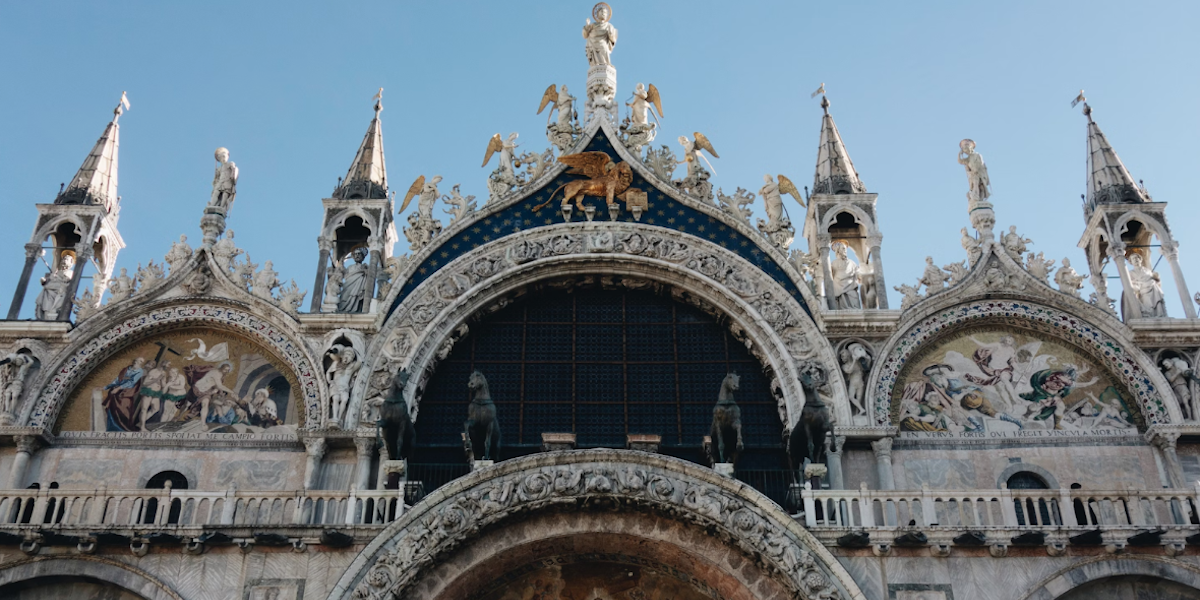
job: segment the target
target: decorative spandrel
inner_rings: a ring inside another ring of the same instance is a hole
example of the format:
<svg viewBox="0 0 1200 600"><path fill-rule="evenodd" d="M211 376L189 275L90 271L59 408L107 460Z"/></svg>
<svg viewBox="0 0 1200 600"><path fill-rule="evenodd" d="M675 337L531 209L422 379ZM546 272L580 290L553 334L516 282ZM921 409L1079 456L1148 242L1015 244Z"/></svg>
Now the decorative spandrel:
<svg viewBox="0 0 1200 600"><path fill-rule="evenodd" d="M616 213L615 221L634 222L672 229L702 237L739 254L784 286L795 300L809 310L801 293L781 267L760 248L758 240L752 239L727 223L678 201L659 190L634 169L626 194L626 208ZM580 180L582 176L563 172L521 202L508 206L499 212L483 218L452 235L441 235L434 239L435 251L425 257L406 281L388 310L389 314L418 286L441 268L466 252L490 242L520 231L562 223L564 218L561 210L562 190L555 195L554 202L548 202L552 192L571 182ZM603 132L598 132L582 152L602 152L613 158L618 156L613 144ZM595 207L596 223L613 220L611 213L605 212L605 198L586 197L582 203ZM646 207L636 214L631 208L629 189L645 192L644 200L639 197L634 204L644 203ZM570 217L571 221L580 222L586 219L583 211L575 210Z"/></svg>
<svg viewBox="0 0 1200 600"><path fill-rule="evenodd" d="M1135 434L1145 426L1135 400L1100 364L1061 342L1017 329L986 327L963 330L935 343L908 361L892 394L892 421L903 433L936 435L915 437L946 437L1032 439L1058 436Z"/></svg>
<svg viewBox="0 0 1200 600"><path fill-rule="evenodd" d="M286 433L295 431L300 420L295 391L299 386L292 375L265 350L238 336L210 330L181 330L146 339L105 360L74 390L59 425L59 430L143 433Z"/></svg>

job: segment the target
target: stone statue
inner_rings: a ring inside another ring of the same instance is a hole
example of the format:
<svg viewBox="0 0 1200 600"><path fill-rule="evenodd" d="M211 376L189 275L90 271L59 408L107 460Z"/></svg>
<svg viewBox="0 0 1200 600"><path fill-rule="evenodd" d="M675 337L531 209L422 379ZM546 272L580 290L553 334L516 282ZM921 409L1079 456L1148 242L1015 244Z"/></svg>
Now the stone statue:
<svg viewBox="0 0 1200 600"><path fill-rule="evenodd" d="M836 257L831 263L832 283L831 287L837 309L862 309L859 293L859 269L858 264L847 256L848 246L843 242L838 241L831 244Z"/></svg>
<svg viewBox="0 0 1200 600"><path fill-rule="evenodd" d="M1032 243L1032 240L1024 237L1017 233L1015 226L1010 226L1008 233L1002 235L1002 244L1008 256L1014 260L1017 264L1022 264L1022 259L1027 249L1027 244Z"/></svg>
<svg viewBox="0 0 1200 600"><path fill-rule="evenodd" d="M415 443L415 431L407 403L404 398L403 393L409 379L409 375L406 369L400 369L391 379L388 391L384 396L374 401L378 403L379 418L376 424L380 429L389 460L404 460L408 458Z"/></svg>
<svg viewBox="0 0 1200 600"><path fill-rule="evenodd" d="M1128 258L1128 274L1134 298L1140 314L1130 315L1126 318L1147 317L1166 317L1167 313L1159 275L1144 264L1144 258L1140 252L1132 252Z"/></svg>
<svg viewBox="0 0 1200 600"><path fill-rule="evenodd" d="M217 164L214 175L212 195L208 206L219 210L224 213L228 212L236 195L236 187L238 176L238 169L233 161L229 161L229 151L222 147L216 150L214 154Z"/></svg>
<svg viewBox="0 0 1200 600"><path fill-rule="evenodd" d="M384 267L381 271L378 278L379 285L378 290L378 297L381 299L387 297L391 290L400 280L400 274L407 260L407 255L388 257L384 262ZM468 196L468 198L473 198L473 196Z"/></svg>
<svg viewBox="0 0 1200 600"><path fill-rule="evenodd" d="M687 164L687 175L689 179L699 176L699 172L705 170L700 164L701 159L711 169L715 172L711 164L703 154L702 150L711 153L715 159L719 157L708 138L703 133L695 132L694 139L690 140L685 136L679 136L678 141L684 148L684 160L678 162Z"/></svg>
<svg viewBox="0 0 1200 600"><path fill-rule="evenodd" d="M225 232L223 237L213 246L213 255L219 265L225 268L231 268L233 262L236 257L244 252L236 246L234 239L234 231L230 229Z"/></svg>
<svg viewBox="0 0 1200 600"><path fill-rule="evenodd" d="M906 284L902 284L893 288L902 294L901 310L906 310L924 298L919 292L920 282L917 286L913 286Z"/></svg>
<svg viewBox="0 0 1200 600"><path fill-rule="evenodd" d="M942 266L942 269L949 274L948 285L952 287L957 285L966 279L970 272L966 265L966 260Z"/></svg>
<svg viewBox="0 0 1200 600"><path fill-rule="evenodd" d="M1191 392L1191 383L1200 381L1195 375L1193 370L1185 360L1177 357L1173 357L1162 360L1161 365L1164 374L1173 390L1183 416L1185 420L1193 421L1197 419L1196 408L1193 403L1193 396Z"/></svg>
<svg viewBox="0 0 1200 600"><path fill-rule="evenodd" d="M569 94L566 84L558 88L552 83L545 91L541 100L538 112L539 115L547 106L552 106L551 110L547 115L547 139L562 152L566 151L574 144L575 136L580 130L574 125L575 113L574 109L575 97ZM551 124L550 120L556 110L558 114L557 121Z"/></svg>
<svg viewBox="0 0 1200 600"><path fill-rule="evenodd" d="M349 401L354 378L360 369L362 364L357 352L354 348L340 344L334 344L326 353L334 358L325 373L331 396L325 406L326 427L341 427Z"/></svg>
<svg viewBox="0 0 1200 600"><path fill-rule="evenodd" d="M491 398L487 380L480 371L474 371L469 378L468 387L472 394L472 400L468 407L468 417L464 424L464 448L469 461L482 460L490 461L498 458L501 441L501 435L495 405Z"/></svg>
<svg viewBox="0 0 1200 600"><path fill-rule="evenodd" d="M1071 266L1068 258L1063 258L1061 266L1055 275L1054 279L1058 286L1059 291L1078 297L1084 281L1088 279L1089 275L1079 275Z"/></svg>
<svg viewBox="0 0 1200 600"><path fill-rule="evenodd" d="M138 292L143 293L155 287L165 278L164 271L161 264L156 264L150 260L144 268L140 263L137 271L135 277L138 283Z"/></svg>
<svg viewBox="0 0 1200 600"><path fill-rule="evenodd" d="M961 242L962 246L967 253L969 264L973 267L983 254L978 240L973 236L969 234L967 228L961 228L962 235Z"/></svg>
<svg viewBox="0 0 1200 600"><path fill-rule="evenodd" d="M800 417L787 436L786 451L792 473L797 476L803 469L806 463L823 463L825 452L825 437L832 434L834 422L830 409L821 399L819 388L824 387L828 379L824 370L814 363L807 363L801 367L800 381L805 395L805 401Z"/></svg>
<svg viewBox="0 0 1200 600"><path fill-rule="evenodd" d="M866 348L860 343L855 342L846 346L839 354L839 360L841 368L846 380L847 391L851 404L852 412L855 416L868 414L864 403L865 381L871 367L872 359Z"/></svg>
<svg viewBox="0 0 1200 600"><path fill-rule="evenodd" d="M766 222L759 219L757 225L760 230L779 247L787 248L794 238L794 229L784 209L782 194L791 194L804 207L804 202L795 186L787 177L782 174L778 176L778 184L770 174L764 174L764 184L759 194L763 199L764 207L768 218Z"/></svg>
<svg viewBox="0 0 1200 600"><path fill-rule="evenodd" d="M926 265L920 283L926 285L927 293L931 295L944 290L947 277L946 273L934 264L932 257L926 256Z"/></svg>
<svg viewBox="0 0 1200 600"><path fill-rule="evenodd" d="M279 288L279 304L285 311L296 317L307 293L307 290L300 290L293 278L290 283Z"/></svg>
<svg viewBox="0 0 1200 600"><path fill-rule="evenodd" d="M326 283L322 300L324 306L323 310L331 310L336 310L342 285L342 280L343 268L335 258L327 270L326 277ZM328 306L334 307L332 309Z"/></svg>
<svg viewBox="0 0 1200 600"><path fill-rule="evenodd" d="M1031 253L1026 256L1026 270L1035 277L1048 284L1049 282L1050 273L1054 270L1054 265L1055 261L1052 259L1048 260L1044 257L1044 253Z"/></svg>
<svg viewBox="0 0 1200 600"><path fill-rule="evenodd" d="M874 273L874 266L868 263L864 265L860 265L859 274L863 307L869 309L874 308L878 308L878 299L876 291Z"/></svg>
<svg viewBox="0 0 1200 600"><path fill-rule="evenodd" d="M590 67L605 66L611 65L610 56L617 41L618 34L617 30L609 21L611 17L611 7L607 4L602 2L595 5L592 11L592 15L595 20L587 19L582 31L582 35L585 40L585 53Z"/></svg>
<svg viewBox="0 0 1200 600"><path fill-rule="evenodd" d="M28 354L14 352L7 355L0 362L0 408L5 414L10 415L14 414L17 403L23 391L28 374L36 360Z"/></svg>
<svg viewBox="0 0 1200 600"><path fill-rule="evenodd" d="M967 174L969 185L968 199L973 202L984 202L990 197L990 181L988 175L987 168L981 155L975 152L976 143L969 139L965 139L960 142L960 152L957 161L964 166Z"/></svg>
<svg viewBox="0 0 1200 600"><path fill-rule="evenodd" d="M337 293L337 311L344 313L362 313L367 307L367 289L369 284L368 267L364 262L368 255L368 249L360 246L351 251L352 263L341 271L340 289Z"/></svg>
<svg viewBox="0 0 1200 600"><path fill-rule="evenodd" d="M169 251L165 257L165 261L170 267L172 275L192 258L193 250L187 242L187 235L181 235L179 241L173 243Z"/></svg>
<svg viewBox="0 0 1200 600"><path fill-rule="evenodd" d="M253 276L251 291L254 295L269 301L274 301L273 288L279 287L281 283L277 277L278 273L273 270L273 262L269 260L264 263L263 269Z"/></svg>
<svg viewBox="0 0 1200 600"><path fill-rule="evenodd" d="M59 263L59 268L50 272L40 280L43 287L35 302L35 318L39 320L57 320L62 309L71 281L74 276L75 258L73 254L64 253L61 257Z"/></svg>
<svg viewBox="0 0 1200 600"><path fill-rule="evenodd" d="M118 276L113 278L110 283L108 289L111 295L110 302L118 302L127 299L133 294L135 284L134 279L129 276L127 272L127 268L121 268Z"/></svg>
<svg viewBox="0 0 1200 600"><path fill-rule="evenodd" d="M738 390L740 382L739 377L733 373L728 373L721 384L717 402L713 410L713 418L710 430L711 444L709 457L712 463L736 463L738 456L744 448L742 433L741 412L734 398L734 392ZM732 448L727 448L727 440L734 443Z"/></svg>
<svg viewBox="0 0 1200 600"><path fill-rule="evenodd" d="M514 157L515 149L520 146L515 142L519 136L517 132L512 132L506 140L501 138L499 133L494 134L485 150L485 158L481 166L486 166L493 155L499 153L499 165L489 176L488 183L489 194L489 203L496 201L521 183L515 172L514 165Z"/></svg>

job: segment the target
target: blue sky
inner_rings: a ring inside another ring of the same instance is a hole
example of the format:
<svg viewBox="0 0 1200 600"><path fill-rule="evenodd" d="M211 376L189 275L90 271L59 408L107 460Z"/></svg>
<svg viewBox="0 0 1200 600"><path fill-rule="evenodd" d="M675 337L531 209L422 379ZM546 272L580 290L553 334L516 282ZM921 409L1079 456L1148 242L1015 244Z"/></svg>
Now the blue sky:
<svg viewBox="0 0 1200 600"><path fill-rule="evenodd" d="M200 215L210 193L214 147L228 146L241 171L238 199L228 223L256 263L271 259L281 276L312 290L322 201L346 171L371 117L371 97L385 87L384 131L390 187L401 194L418 175L444 175L443 190L461 182L464 194L486 197L481 157L492 133L519 131L523 151L545 149L544 116L535 114L541 92L552 82L582 93L587 68L580 31L593 2L331 3L8 2L0 6L0 113L7 116L0 152L0 298L6 308L19 275L38 202L52 202L60 182L69 181L107 122L123 89L134 106L123 118L120 161L121 231L127 244L117 267L160 260L181 232L198 245ZM1085 270L1084 254L1076 246L1084 226L1080 202L1085 180L1085 118L1068 103L1083 87L1096 119L1129 169L1167 209L1192 291L1200 285L1200 251L1191 234L1200 221L1192 180L1200 158L1197 98L1200 2L738 2L611 2L620 36L611 60L618 69L618 95L623 102L638 81L660 88L666 113L660 143L700 130L719 151L714 186L758 190L763 173L784 173L801 185L811 185L822 109L808 94L825 81L835 118L861 178L877 194L888 287L917 279L929 254L939 265L964 259L958 231L967 224L965 175L955 159L959 139L973 137L989 166L999 229L1012 225L1035 241L1030 249ZM1165 261L1160 266L1170 315L1183 314ZM22 314L31 314L36 281Z"/></svg>

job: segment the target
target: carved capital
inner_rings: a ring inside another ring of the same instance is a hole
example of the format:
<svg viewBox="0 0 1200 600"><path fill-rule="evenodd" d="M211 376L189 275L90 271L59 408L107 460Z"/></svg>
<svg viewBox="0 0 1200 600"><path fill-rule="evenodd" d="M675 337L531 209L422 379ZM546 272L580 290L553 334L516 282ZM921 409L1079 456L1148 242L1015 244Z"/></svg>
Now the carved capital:
<svg viewBox="0 0 1200 600"><path fill-rule="evenodd" d="M29 243L25 245L25 254L27 259L34 258L38 256L42 250L41 244L36 243Z"/></svg>
<svg viewBox="0 0 1200 600"><path fill-rule="evenodd" d="M871 445L877 459L882 459L886 458L890 459L894 438L890 437L884 437L871 442Z"/></svg>
<svg viewBox="0 0 1200 600"><path fill-rule="evenodd" d="M32 454L39 447L40 443L39 439L35 436L29 435L20 435L15 437L15 441L18 453Z"/></svg>
<svg viewBox="0 0 1200 600"><path fill-rule="evenodd" d="M376 438L367 438L357 437L353 439L356 449L356 453L359 458L372 455L376 449Z"/></svg>
<svg viewBox="0 0 1200 600"><path fill-rule="evenodd" d="M1177 432L1153 431L1146 433L1146 438L1148 442L1163 453L1175 453L1178 439L1181 435Z"/></svg>
<svg viewBox="0 0 1200 600"><path fill-rule="evenodd" d="M1160 249L1161 253L1170 261L1176 260L1178 256L1178 243L1172 240L1166 240L1161 243Z"/></svg>
<svg viewBox="0 0 1200 600"><path fill-rule="evenodd" d="M319 250L328 252L332 251L333 245L332 241L328 237L324 236L318 236L317 241Z"/></svg>
<svg viewBox="0 0 1200 600"><path fill-rule="evenodd" d="M306 452L309 457L319 459L323 457L327 450L327 441L323 438L308 438L304 440Z"/></svg>
<svg viewBox="0 0 1200 600"><path fill-rule="evenodd" d="M1124 260L1126 251L1126 244L1119 242L1110 245L1108 249L1108 253L1111 258Z"/></svg>

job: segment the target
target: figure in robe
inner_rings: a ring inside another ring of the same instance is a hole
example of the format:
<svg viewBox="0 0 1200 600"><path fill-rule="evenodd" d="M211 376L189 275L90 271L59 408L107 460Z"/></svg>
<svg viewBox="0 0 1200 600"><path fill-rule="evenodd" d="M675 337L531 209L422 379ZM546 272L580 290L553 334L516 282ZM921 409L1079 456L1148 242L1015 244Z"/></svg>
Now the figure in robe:
<svg viewBox="0 0 1200 600"><path fill-rule="evenodd" d="M1167 316L1160 278L1159 274L1144 265L1144 257L1139 253L1135 252L1129 255L1128 273L1133 294L1140 313L1128 317L1163 317Z"/></svg>
<svg viewBox="0 0 1200 600"><path fill-rule="evenodd" d="M145 359L137 356L131 364L123 369L112 383L106 386L102 403L102 407L106 416L106 431L133 432L138 431L139 404L138 400L143 379L145 375Z"/></svg>
<svg viewBox="0 0 1200 600"><path fill-rule="evenodd" d="M1047 369L1036 372L1030 377L1031 392L1021 393L1020 397L1032 403L1027 413L1028 418L1045 421L1053 418L1054 429L1062 429L1061 423L1065 406L1064 400L1071 392L1076 380L1076 370L1069 367L1065 369Z"/></svg>
<svg viewBox="0 0 1200 600"><path fill-rule="evenodd" d="M367 249L360 247L351 251L353 263L345 269L342 278L341 287L338 298L338 312L349 313L358 313L363 311L366 298L368 282L368 269L364 262L367 256Z"/></svg>
<svg viewBox="0 0 1200 600"><path fill-rule="evenodd" d="M837 259L831 262L832 290L837 309L858 309L862 308L861 300L859 294L859 265L853 260L848 258L846 244L842 242L836 242L832 245Z"/></svg>
<svg viewBox="0 0 1200 600"><path fill-rule="evenodd" d="M581 35L585 40L585 53L590 67L611 65L610 55L617 40L617 29L609 23L611 16L611 8L605 3L599 3L593 9L593 16L597 21L593 23L591 19L587 19Z"/></svg>
<svg viewBox="0 0 1200 600"><path fill-rule="evenodd" d="M59 316L67 295L67 291L74 276L75 258L73 254L63 254L60 260L60 266L41 279L42 289L35 301L35 318L39 320L56 320Z"/></svg>
<svg viewBox="0 0 1200 600"><path fill-rule="evenodd" d="M184 374L189 384L189 388L183 403L183 407L176 415L175 421L188 421L198 417L204 422L220 422L220 417L211 408L217 396L223 394L234 397L234 392L225 386L223 380L224 376L232 371L232 364L228 362L223 362L215 367L211 365L188 365L184 367Z"/></svg>

